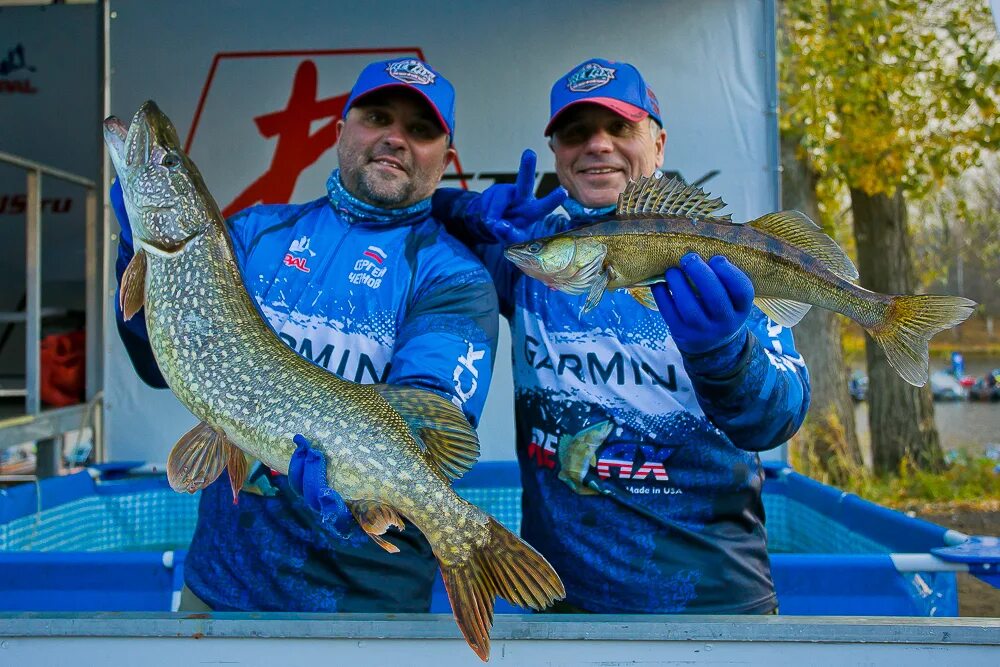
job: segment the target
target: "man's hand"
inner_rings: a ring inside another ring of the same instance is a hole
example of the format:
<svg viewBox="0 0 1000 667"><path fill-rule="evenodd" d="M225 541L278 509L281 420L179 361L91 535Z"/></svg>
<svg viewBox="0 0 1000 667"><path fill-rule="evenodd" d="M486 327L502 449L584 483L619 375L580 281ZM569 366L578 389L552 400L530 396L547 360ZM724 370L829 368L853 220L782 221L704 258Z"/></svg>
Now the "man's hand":
<svg viewBox="0 0 1000 667"><path fill-rule="evenodd" d="M308 440L301 435L295 435L293 441L297 446L289 462L288 481L291 488L309 507L320 515L322 523L330 526L334 533L356 546L365 541L367 536L356 521L343 499L336 491L327 485L325 458L321 452L311 448Z"/></svg>
<svg viewBox="0 0 1000 667"><path fill-rule="evenodd" d="M559 207L567 196L566 190L560 186L541 199L535 199L533 189L537 157L533 150L528 149L523 152L520 166L515 184L496 184L486 189L481 195L478 203L480 215L485 225L500 242L517 243L528 240L527 228Z"/></svg>
<svg viewBox="0 0 1000 667"><path fill-rule="evenodd" d="M131 227L124 201L123 192L118 178L116 177L111 186L109 192L109 198L112 209L121 228L120 237L123 243L131 250L133 249L133 239Z"/></svg>
<svg viewBox="0 0 1000 667"><path fill-rule="evenodd" d="M669 268L665 275L666 282L653 285L651 289L659 310L666 323L679 350L689 354L700 354L720 348L742 330L753 306L754 290L750 278L723 256L712 257L707 264L697 253L688 253L680 260L680 268Z"/></svg>

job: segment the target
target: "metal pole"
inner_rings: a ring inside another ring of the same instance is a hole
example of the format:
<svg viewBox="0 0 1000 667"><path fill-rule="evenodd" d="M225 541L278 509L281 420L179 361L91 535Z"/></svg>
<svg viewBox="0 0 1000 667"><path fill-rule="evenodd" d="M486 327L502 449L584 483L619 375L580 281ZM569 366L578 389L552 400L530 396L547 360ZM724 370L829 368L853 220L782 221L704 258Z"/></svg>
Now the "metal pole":
<svg viewBox="0 0 1000 667"><path fill-rule="evenodd" d="M25 407L27 415L35 415L40 412L41 404L40 393L41 283L41 170L33 168L26 172L27 197L26 220L26 329L25 352L26 390ZM61 467L61 438L39 440L36 445L36 473L40 478L58 474Z"/></svg>
<svg viewBox="0 0 1000 667"><path fill-rule="evenodd" d="M40 410L40 392L41 282L40 278L41 260L40 242L41 238L41 172L33 169L26 172L27 197L26 220L26 259L25 263L26 297L26 361L25 365L26 379L26 390L25 409L27 414L36 415Z"/></svg>

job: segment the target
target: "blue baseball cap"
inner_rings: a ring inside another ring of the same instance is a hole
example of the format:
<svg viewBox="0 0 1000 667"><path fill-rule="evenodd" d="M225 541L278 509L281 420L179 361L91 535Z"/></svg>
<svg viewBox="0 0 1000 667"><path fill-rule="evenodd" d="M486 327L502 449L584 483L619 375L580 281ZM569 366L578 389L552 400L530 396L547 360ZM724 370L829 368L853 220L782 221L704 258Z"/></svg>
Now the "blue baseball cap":
<svg viewBox="0 0 1000 667"><path fill-rule="evenodd" d="M443 76L421 60L411 57L405 57L390 60L373 62L363 69L351 91L343 112L345 117L352 106L358 99L373 92L391 87L403 87L416 91L429 103L441 125L449 135L449 141L453 140L454 128L454 110L455 92L451 83Z"/></svg>
<svg viewBox="0 0 1000 667"><path fill-rule="evenodd" d="M656 97L637 69L631 64L596 58L585 61L556 81L551 90L550 103L551 110L550 119L545 129L545 135L549 136L559 115L571 106L581 103L598 104L633 122L650 116L662 127L659 104Z"/></svg>

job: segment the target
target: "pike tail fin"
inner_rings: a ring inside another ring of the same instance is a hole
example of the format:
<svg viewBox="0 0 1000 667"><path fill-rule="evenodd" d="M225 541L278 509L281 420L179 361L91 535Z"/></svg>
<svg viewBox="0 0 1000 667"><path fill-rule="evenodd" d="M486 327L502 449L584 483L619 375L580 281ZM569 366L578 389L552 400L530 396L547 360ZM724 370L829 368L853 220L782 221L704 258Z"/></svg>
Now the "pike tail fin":
<svg viewBox="0 0 1000 667"><path fill-rule="evenodd" d="M930 339L939 332L956 326L972 315L977 303L961 297L926 295L903 295L893 297L886 310L883 322L869 329L868 333L876 340L885 353L889 362L905 381L915 386L922 386L927 383L929 359L928 348Z"/></svg>
<svg viewBox="0 0 1000 667"><path fill-rule="evenodd" d="M489 659L490 643L489 633L493 622L494 598L499 596L510 603L537 610L545 608L565 596L565 589L558 575L544 557L493 518L489 517L487 540L466 561L452 565L441 564L443 579L457 623L470 646L484 662Z"/></svg>

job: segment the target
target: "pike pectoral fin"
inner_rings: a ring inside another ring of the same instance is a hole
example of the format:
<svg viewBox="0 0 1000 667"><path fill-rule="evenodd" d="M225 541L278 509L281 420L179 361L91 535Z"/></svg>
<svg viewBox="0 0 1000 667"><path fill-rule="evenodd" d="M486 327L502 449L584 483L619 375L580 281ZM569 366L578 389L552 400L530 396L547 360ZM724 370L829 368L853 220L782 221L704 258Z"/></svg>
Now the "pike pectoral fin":
<svg viewBox="0 0 1000 667"><path fill-rule="evenodd" d="M219 477L229 460L229 447L233 447L222 432L202 421L181 437L172 450L168 458L167 466L168 480L172 489L179 492L193 493L207 487Z"/></svg>
<svg viewBox="0 0 1000 667"><path fill-rule="evenodd" d="M399 548L381 537L391 525L402 531L405 527L403 520L395 509L389 505L368 501L349 501L348 504L355 518L364 531L381 547L389 553L399 553Z"/></svg>
<svg viewBox="0 0 1000 667"><path fill-rule="evenodd" d="M798 323L804 317L812 305L790 300L774 298L758 297L754 301L755 305L769 317L777 323L785 327L791 327Z"/></svg>
<svg viewBox="0 0 1000 667"><path fill-rule="evenodd" d="M415 436L425 445L428 458L447 478L458 479L470 469L479 456L479 444L476 432L470 425L461 409L443 397L427 390L395 385L373 385L374 389L406 420Z"/></svg>
<svg viewBox="0 0 1000 667"><path fill-rule="evenodd" d="M134 255L122 276L119 293L119 303L125 322L129 320L143 307L145 299L145 284L147 265L145 252L139 249Z"/></svg>
<svg viewBox="0 0 1000 667"><path fill-rule="evenodd" d="M659 311L650 287L636 287L627 288L627 291L634 299L647 308L654 311Z"/></svg>

